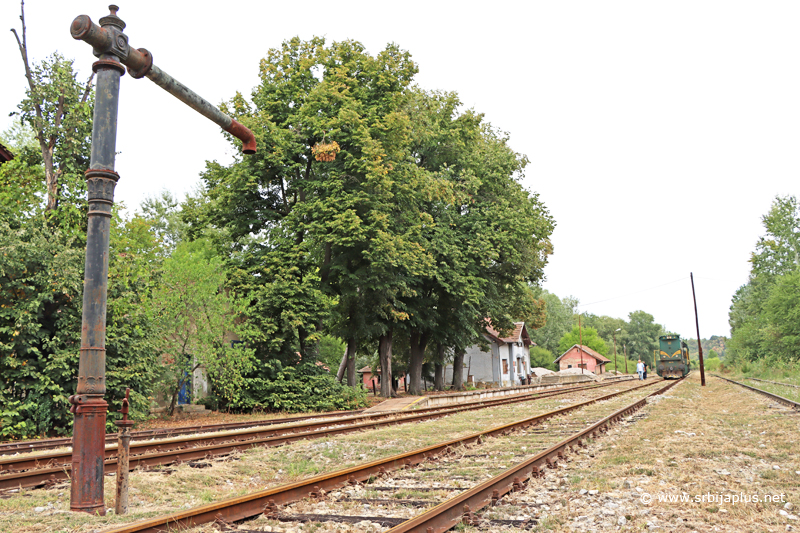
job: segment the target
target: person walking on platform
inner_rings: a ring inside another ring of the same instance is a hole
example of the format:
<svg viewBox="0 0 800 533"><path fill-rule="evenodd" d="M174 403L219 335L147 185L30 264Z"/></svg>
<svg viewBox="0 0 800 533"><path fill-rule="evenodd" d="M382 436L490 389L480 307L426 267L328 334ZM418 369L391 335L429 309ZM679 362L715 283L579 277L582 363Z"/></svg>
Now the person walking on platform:
<svg viewBox="0 0 800 533"><path fill-rule="evenodd" d="M640 380L643 380L644 366L643 362L640 360L638 360L637 365L637 371Z"/></svg>

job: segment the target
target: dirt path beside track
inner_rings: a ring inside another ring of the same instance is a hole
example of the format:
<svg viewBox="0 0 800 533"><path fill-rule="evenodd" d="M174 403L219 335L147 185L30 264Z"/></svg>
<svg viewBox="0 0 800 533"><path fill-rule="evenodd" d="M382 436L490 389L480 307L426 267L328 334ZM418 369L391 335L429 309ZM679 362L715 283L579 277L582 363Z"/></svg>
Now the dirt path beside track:
<svg viewBox="0 0 800 533"><path fill-rule="evenodd" d="M800 414L736 386L710 377L705 388L700 387L699 375L695 373L689 380L653 401L647 407L578 454L530 485L526 491L516 496L523 509L539 520L536 531L652 531L699 532L800 531Z"/></svg>

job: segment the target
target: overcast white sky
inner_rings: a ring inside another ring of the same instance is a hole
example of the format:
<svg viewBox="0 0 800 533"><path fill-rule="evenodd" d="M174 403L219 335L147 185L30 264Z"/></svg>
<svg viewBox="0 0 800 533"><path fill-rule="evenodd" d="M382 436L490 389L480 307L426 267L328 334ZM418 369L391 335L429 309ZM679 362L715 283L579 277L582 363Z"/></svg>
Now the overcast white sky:
<svg viewBox="0 0 800 533"><path fill-rule="evenodd" d="M750 253L763 230L760 220L776 195L798 194L800 102L800 2L682 1L436 2L317 1L291 2L182 2L118 0L131 45L152 51L156 64L215 104L240 91L247 96L256 84L258 63L267 50L294 36L360 40L373 55L391 41L410 51L421 69L416 82L425 89L457 91L466 105L486 114L487 121L510 133L512 147L530 158L523 185L539 194L558 224L544 287L557 295L579 297L583 311L625 318L632 310L644 309L665 327L686 337L696 337L689 274L694 271L702 336L729 335L727 316L732 293L747 280ZM216 127L149 81L122 78L117 167L121 177L115 197L134 209L144 197L166 188L181 196L197 184L206 159L230 162L234 154ZM30 54L36 62L56 50L74 60L82 78L88 77L94 58L88 45L72 40L68 29L75 15L88 14L95 22L108 13L107 2L93 0L27 1L26 10ZM0 131L7 128L25 87L23 68L10 27L19 28L19 1L1 0L0 9L0 74Z"/></svg>

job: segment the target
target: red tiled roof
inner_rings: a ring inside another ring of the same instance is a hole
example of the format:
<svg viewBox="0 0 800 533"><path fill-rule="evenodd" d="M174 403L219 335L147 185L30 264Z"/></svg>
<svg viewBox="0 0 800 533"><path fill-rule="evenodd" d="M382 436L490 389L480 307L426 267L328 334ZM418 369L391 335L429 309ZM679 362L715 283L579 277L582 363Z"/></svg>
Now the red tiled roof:
<svg viewBox="0 0 800 533"><path fill-rule="evenodd" d="M591 356L597 360L602 363L607 363L611 361L608 359L597 352L586 346L580 345L584 353ZM575 344L569 349L555 360L554 363L558 362L562 358L573 350L577 350L579 345Z"/></svg>
<svg viewBox="0 0 800 533"><path fill-rule="evenodd" d="M514 322L515 327L508 337L500 337L500 333L492 327L491 323L487 319L486 334L499 343L511 343L522 342L527 346L533 345L528 334L527 329L524 322Z"/></svg>

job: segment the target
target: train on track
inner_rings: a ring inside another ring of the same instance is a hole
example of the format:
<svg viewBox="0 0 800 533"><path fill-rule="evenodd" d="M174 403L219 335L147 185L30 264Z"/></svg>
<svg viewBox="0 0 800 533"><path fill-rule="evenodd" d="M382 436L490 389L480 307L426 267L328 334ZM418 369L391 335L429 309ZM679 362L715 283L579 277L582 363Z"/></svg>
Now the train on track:
<svg viewBox="0 0 800 533"><path fill-rule="evenodd" d="M689 351L686 343L681 341L680 336L676 335L665 335L659 337L659 350L656 355L656 370L658 375L666 379L677 379L685 377L690 372L690 366Z"/></svg>

